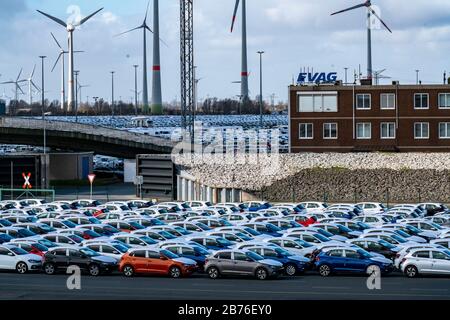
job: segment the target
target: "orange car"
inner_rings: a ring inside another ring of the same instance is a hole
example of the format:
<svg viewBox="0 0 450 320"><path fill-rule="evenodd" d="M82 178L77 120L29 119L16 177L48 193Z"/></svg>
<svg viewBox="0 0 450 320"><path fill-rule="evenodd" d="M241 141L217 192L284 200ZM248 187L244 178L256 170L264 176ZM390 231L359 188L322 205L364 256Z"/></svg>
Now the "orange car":
<svg viewBox="0 0 450 320"><path fill-rule="evenodd" d="M147 274L168 275L173 278L177 278L189 275L198 269L195 261L190 259L180 257L167 250L154 250L142 248L135 248L126 253L122 258L120 262L119 269L125 276L130 277L136 274Z"/></svg>

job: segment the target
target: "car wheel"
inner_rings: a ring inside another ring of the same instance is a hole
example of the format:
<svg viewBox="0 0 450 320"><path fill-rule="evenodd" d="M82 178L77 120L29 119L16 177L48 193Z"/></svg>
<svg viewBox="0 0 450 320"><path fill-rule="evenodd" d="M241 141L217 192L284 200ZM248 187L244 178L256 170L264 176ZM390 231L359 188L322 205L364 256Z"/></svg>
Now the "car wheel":
<svg viewBox="0 0 450 320"><path fill-rule="evenodd" d="M255 271L255 275L258 280L263 280L267 279L268 275L268 272L263 268L259 268Z"/></svg>
<svg viewBox="0 0 450 320"><path fill-rule="evenodd" d="M47 263L45 264L44 265L44 271L47 275L51 275L55 274L56 270L55 266L51 263Z"/></svg>
<svg viewBox="0 0 450 320"><path fill-rule="evenodd" d="M169 269L169 273L170 277L175 278L179 278L181 275L181 271L179 267L174 266Z"/></svg>
<svg viewBox="0 0 450 320"><path fill-rule="evenodd" d="M413 278L418 276L418 271L417 267L413 266L414 265L410 265L406 267L404 271L405 275L410 278Z"/></svg>
<svg viewBox="0 0 450 320"><path fill-rule="evenodd" d="M287 265L286 266L285 271L286 275L290 276L294 276L297 272L297 268L293 264L289 264Z"/></svg>
<svg viewBox="0 0 450 320"><path fill-rule="evenodd" d="M123 269L123 274L127 277L132 277L134 274L134 270L132 266L128 265L126 265Z"/></svg>
<svg viewBox="0 0 450 320"><path fill-rule="evenodd" d="M96 264L90 264L88 270L89 270L89 274L92 276L98 276L100 273L100 269L98 265Z"/></svg>
<svg viewBox="0 0 450 320"><path fill-rule="evenodd" d="M208 276L212 279L217 279L220 275L219 270L215 267L211 267L207 269Z"/></svg>
<svg viewBox="0 0 450 320"><path fill-rule="evenodd" d="M324 264L319 267L319 274L324 277L326 277L330 275L332 270L331 271L331 267L328 265Z"/></svg>
<svg viewBox="0 0 450 320"><path fill-rule="evenodd" d="M21 274L25 274L28 270L28 266L24 262L20 262L16 265L16 269L17 273Z"/></svg>

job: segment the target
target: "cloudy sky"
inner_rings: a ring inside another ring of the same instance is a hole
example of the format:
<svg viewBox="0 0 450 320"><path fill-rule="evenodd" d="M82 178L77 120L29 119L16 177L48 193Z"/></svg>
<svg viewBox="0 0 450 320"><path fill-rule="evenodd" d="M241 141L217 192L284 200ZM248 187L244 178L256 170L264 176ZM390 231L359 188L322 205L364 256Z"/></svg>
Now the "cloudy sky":
<svg viewBox="0 0 450 320"><path fill-rule="evenodd" d="M141 24L148 0L0 0L0 81L7 81L16 77L22 66L24 71L23 77L27 77L35 64L40 64L39 55L47 55L47 95L52 99L59 97L60 85L60 69L50 70L59 52L50 35L51 31L64 44L68 33L61 26L37 13L36 8L66 20L78 12L84 17L102 6L106 9L75 32L75 49L86 51L76 55L76 69L80 70L80 84L91 86L83 90L83 101L89 96L98 96L110 99L110 70L116 70L117 91L116 96L126 100L132 100L134 84L133 64L142 65L142 32L138 31L119 37L113 36ZM255 51L262 50L266 51L264 58L265 80L264 84L265 100L274 92L278 100L287 100L287 87L302 66L309 66L318 71L336 71L343 79L344 68L357 69L360 63L364 71L366 67L366 25L364 8L337 16L329 17L331 12L356 4L362 0L247 0L248 18L250 89L252 97L259 92L259 58ZM440 83L444 69L450 71L450 0L374 0L373 4L378 6L382 17L393 30L393 35L382 29L373 31L373 62L375 70L388 69L384 74L403 83L415 83L415 69L421 69L420 78L425 83ZM240 77L240 19L234 33L230 34L230 23L235 0L195 0L195 57L198 68L197 76L202 78L199 87L199 97L234 97L239 94L239 84L231 84ZM161 37L168 46L161 45L163 89L163 101L179 100L179 0L160 0ZM12 86L0 86L0 95L13 96ZM148 46L150 69L152 56L152 45L150 40ZM35 74L35 82L40 86L40 67ZM149 25L153 21L150 14Z"/></svg>

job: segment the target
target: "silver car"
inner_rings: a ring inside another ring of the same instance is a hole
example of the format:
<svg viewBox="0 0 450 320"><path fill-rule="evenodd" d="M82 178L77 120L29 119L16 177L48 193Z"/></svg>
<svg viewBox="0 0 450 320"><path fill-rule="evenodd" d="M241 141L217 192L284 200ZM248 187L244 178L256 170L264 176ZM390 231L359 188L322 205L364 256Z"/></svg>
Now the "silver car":
<svg viewBox="0 0 450 320"><path fill-rule="evenodd" d="M275 277L279 275L283 272L283 266L280 262L273 260L264 258L258 254L248 250L221 250L216 252L213 256L208 258L205 264L205 270L211 279L216 279L220 276L224 275L233 276L241 275L242 276L253 276L260 280L264 280L270 277Z"/></svg>
<svg viewBox="0 0 450 320"><path fill-rule="evenodd" d="M450 250L426 249L418 249L413 251L412 251L405 256L400 265L401 270L405 273L406 276L411 278L416 277L420 274L439 274L450 275Z"/></svg>

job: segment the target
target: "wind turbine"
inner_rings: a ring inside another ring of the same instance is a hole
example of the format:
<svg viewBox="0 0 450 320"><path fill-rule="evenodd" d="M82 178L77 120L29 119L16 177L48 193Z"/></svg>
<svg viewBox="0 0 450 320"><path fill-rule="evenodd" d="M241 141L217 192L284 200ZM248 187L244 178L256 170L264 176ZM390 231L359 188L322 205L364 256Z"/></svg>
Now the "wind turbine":
<svg viewBox="0 0 450 320"><path fill-rule="evenodd" d="M153 31L148 27L147 22L148 11L150 3L149 0L147 7L146 12L143 23L139 26L129 30L121 33L115 36L119 36L139 29L143 29L143 91L143 108L144 114L148 114L149 110L148 95L148 89L147 66L147 33L146 35L147 30L153 33ZM159 42L158 46L159 49ZM155 46L154 49L155 51ZM159 41L159 37L158 40Z"/></svg>
<svg viewBox="0 0 450 320"><path fill-rule="evenodd" d="M372 7L371 1L367 0L367 1L361 4L342 10L333 13L330 15L334 15L353 10L358 8L365 7L367 8L367 65L367 78L371 80L373 75L372 62L372 56L371 23L372 15L374 15L391 34L393 32L380 17L375 11Z"/></svg>
<svg viewBox="0 0 450 320"><path fill-rule="evenodd" d="M15 81L13 81L13 80L0 83L1 84L14 84L15 86L15 100L17 104L18 102L18 91L19 91L23 94L25 94L19 84L19 83L27 81L28 80L22 79L24 80L19 80L23 70L21 69Z"/></svg>
<svg viewBox="0 0 450 320"><path fill-rule="evenodd" d="M90 85L82 85L79 83L78 83L79 99L81 105L82 103L82 89L85 88L90 87Z"/></svg>
<svg viewBox="0 0 450 320"><path fill-rule="evenodd" d="M82 19L78 22L72 23L67 23L58 18L52 16L48 14L38 10L37 11L43 15L56 22L62 26L65 27L68 33L68 40L69 48L68 52L69 56L69 72L68 95L68 112L72 111L74 107L75 98L74 89L74 56L73 37L73 33L77 27L82 25L103 9L102 8Z"/></svg>
<svg viewBox="0 0 450 320"><path fill-rule="evenodd" d="M249 74L248 72L247 51L247 34L246 11L246 0L242 0L242 53L241 60L242 58L241 65L242 63L241 72L241 101L244 102L249 99L248 78ZM238 10L239 8L240 0L236 0L232 21L231 32L233 32Z"/></svg>
<svg viewBox="0 0 450 320"><path fill-rule="evenodd" d="M160 43L159 20L159 0L154 0L153 15L153 61L152 84L152 114L158 115L162 114L162 107L163 109L162 100L161 75L160 56Z"/></svg>
<svg viewBox="0 0 450 320"><path fill-rule="evenodd" d="M40 92L40 90L33 81L33 77L35 72L36 65L34 65L32 73L31 73L29 78L25 80L28 82L28 88L29 100L29 104L31 107L33 100L32 95L33 95L32 91L32 87L33 87L38 91L36 92Z"/></svg>
<svg viewBox="0 0 450 320"><path fill-rule="evenodd" d="M68 54L69 52L63 49L57 40L53 33L51 33L51 35L57 45L60 49L60 53L51 71L53 72L60 59L61 59L61 109L64 110L65 108L66 97L65 84L65 54ZM85 51L74 51L74 53L80 53Z"/></svg>

